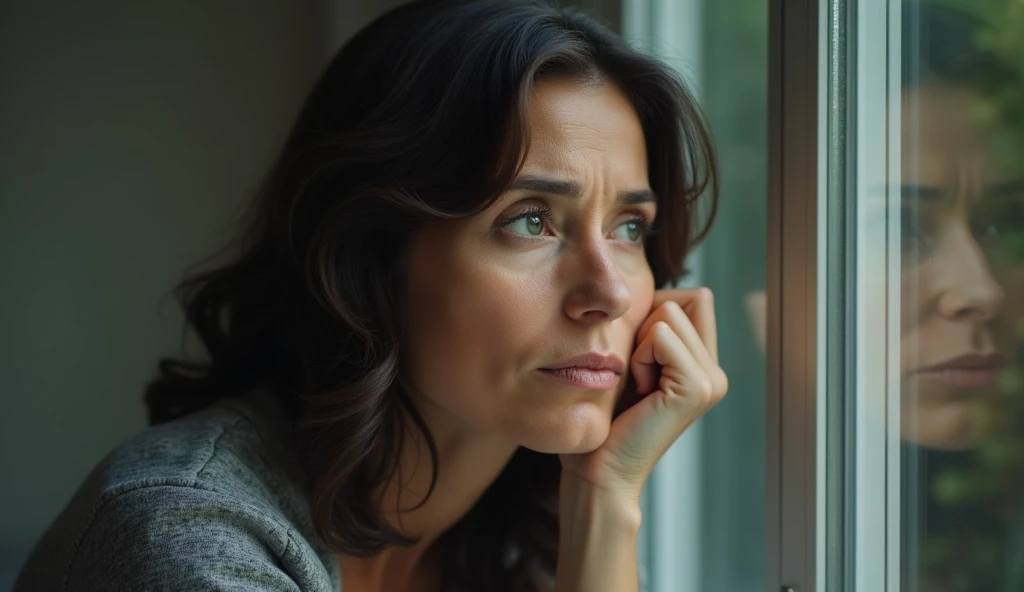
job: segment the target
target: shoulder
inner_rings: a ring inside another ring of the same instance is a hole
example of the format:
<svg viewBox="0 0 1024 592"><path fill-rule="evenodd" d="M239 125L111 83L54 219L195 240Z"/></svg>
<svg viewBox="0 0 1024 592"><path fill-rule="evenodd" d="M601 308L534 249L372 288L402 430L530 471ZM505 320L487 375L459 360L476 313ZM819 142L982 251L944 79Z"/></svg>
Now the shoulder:
<svg viewBox="0 0 1024 592"><path fill-rule="evenodd" d="M149 428L115 448L102 462L103 478L101 485L108 494L116 495L119 490L149 483L166 485L199 486L236 491L238 485L257 485L245 478L245 474L272 474L284 468L267 454L272 449L283 449L284 430L273 430L257 410L257 400L233 398L220 401L208 408L177 420Z"/></svg>
<svg viewBox="0 0 1024 592"><path fill-rule="evenodd" d="M279 409L268 394L255 393L245 398L225 399L204 410L177 420L149 428L115 448L91 474L83 489L94 494L97 508L136 490L148 488L171 488L164 490L192 494L201 490L260 510L286 524L303 521L308 515L303 477L291 445L291 430Z"/></svg>
<svg viewBox="0 0 1024 592"><path fill-rule="evenodd" d="M234 589L259 590L337 590L336 561L315 533L309 514L308 497L290 442L290 428L267 394L238 399L227 399L198 413L148 429L117 447L97 466L37 546L21 576L28 582L45 580L48 585L23 589L85 590L112 589L211 590ZM34 575L59 571L60 577Z"/></svg>
<svg viewBox="0 0 1024 592"><path fill-rule="evenodd" d="M216 590L330 590L327 571L303 539L278 516L239 498L196 486L147 484L122 491L105 501L86 526L72 559L65 569L65 583L68 591L105 589Z"/></svg>

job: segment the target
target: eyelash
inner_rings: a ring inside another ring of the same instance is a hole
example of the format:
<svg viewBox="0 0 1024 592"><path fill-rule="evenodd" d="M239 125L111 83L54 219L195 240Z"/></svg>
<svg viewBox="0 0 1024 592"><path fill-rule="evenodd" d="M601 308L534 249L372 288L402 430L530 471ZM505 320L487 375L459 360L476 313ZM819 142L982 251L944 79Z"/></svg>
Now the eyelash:
<svg viewBox="0 0 1024 592"><path fill-rule="evenodd" d="M515 222L531 216L538 215L544 219L546 223L551 223L553 220L552 212L548 207L534 205L529 208L502 221L498 226L505 227Z"/></svg>
<svg viewBox="0 0 1024 592"><path fill-rule="evenodd" d="M499 226L504 227L522 219L532 216L538 215L544 219L546 224L553 222L553 216L549 207L536 205L502 221ZM641 238L633 244L644 244L656 231L651 223L643 216L637 215L621 222L616 228L624 224L631 223L636 224L640 232Z"/></svg>

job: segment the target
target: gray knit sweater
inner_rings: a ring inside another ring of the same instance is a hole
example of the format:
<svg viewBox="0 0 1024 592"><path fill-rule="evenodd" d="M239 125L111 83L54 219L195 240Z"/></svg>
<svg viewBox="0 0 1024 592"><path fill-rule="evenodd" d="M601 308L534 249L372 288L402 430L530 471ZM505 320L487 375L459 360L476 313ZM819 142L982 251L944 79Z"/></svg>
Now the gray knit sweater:
<svg viewBox="0 0 1024 592"><path fill-rule="evenodd" d="M337 558L315 533L284 414L272 396L258 391L244 398L226 399L207 409L172 422L148 429L114 449L92 472L36 546L16 581L13 592L166 590L173 591L285 591L332 592L341 590Z"/></svg>

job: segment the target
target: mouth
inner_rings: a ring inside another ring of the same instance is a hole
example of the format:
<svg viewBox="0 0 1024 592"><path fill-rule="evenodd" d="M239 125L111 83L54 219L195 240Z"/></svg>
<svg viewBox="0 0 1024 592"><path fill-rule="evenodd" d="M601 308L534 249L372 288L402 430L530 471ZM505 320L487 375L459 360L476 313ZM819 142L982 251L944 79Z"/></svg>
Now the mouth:
<svg viewBox="0 0 1024 592"><path fill-rule="evenodd" d="M923 379L941 383L957 388L974 389L987 388L994 385L998 376L1009 367L1009 360L1000 353L972 353L949 359L941 363L918 370L915 374Z"/></svg>
<svg viewBox="0 0 1024 592"><path fill-rule="evenodd" d="M541 374L562 384L590 390L608 390L617 386L625 369L625 365L623 361L613 354L602 354L594 352L573 357L540 369Z"/></svg>

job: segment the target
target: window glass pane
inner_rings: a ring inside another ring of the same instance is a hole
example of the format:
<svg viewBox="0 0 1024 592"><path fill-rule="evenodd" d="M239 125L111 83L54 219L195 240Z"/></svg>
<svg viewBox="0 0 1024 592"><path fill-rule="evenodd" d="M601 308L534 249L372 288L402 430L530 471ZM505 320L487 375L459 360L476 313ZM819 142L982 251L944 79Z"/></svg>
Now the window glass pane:
<svg viewBox="0 0 1024 592"><path fill-rule="evenodd" d="M900 589L913 592L1024 591L1024 437L1022 418L1024 391L1020 370L1024 304L1024 65L1024 5L1015 0L949 0L934 2L904 0L902 7L899 105L888 106L899 114L900 186L889 197L899 201L899 248L888 253L899 260L900 429L902 436L900 498Z"/></svg>
<svg viewBox="0 0 1024 592"><path fill-rule="evenodd" d="M763 592L765 569L765 361L764 357L767 175L767 0L623 0L621 12L623 36L673 65L697 93L714 134L721 172L721 205L711 233L691 259L686 285L707 285L715 292L721 363L730 379L729 395L681 438L661 461L646 490L642 568L648 591L657 592L687 592L701 590Z"/></svg>
<svg viewBox="0 0 1024 592"><path fill-rule="evenodd" d="M722 365L730 380L730 394L705 418L703 440L701 557L704 573L700 590L728 590L738 592L760 592L764 589L765 549L765 360L763 354L766 315L764 294L766 257L767 177L767 32L768 0L732 0L728 2L705 0L704 9L701 99L715 136L721 167L721 198L719 216L702 252L701 280L715 291Z"/></svg>

